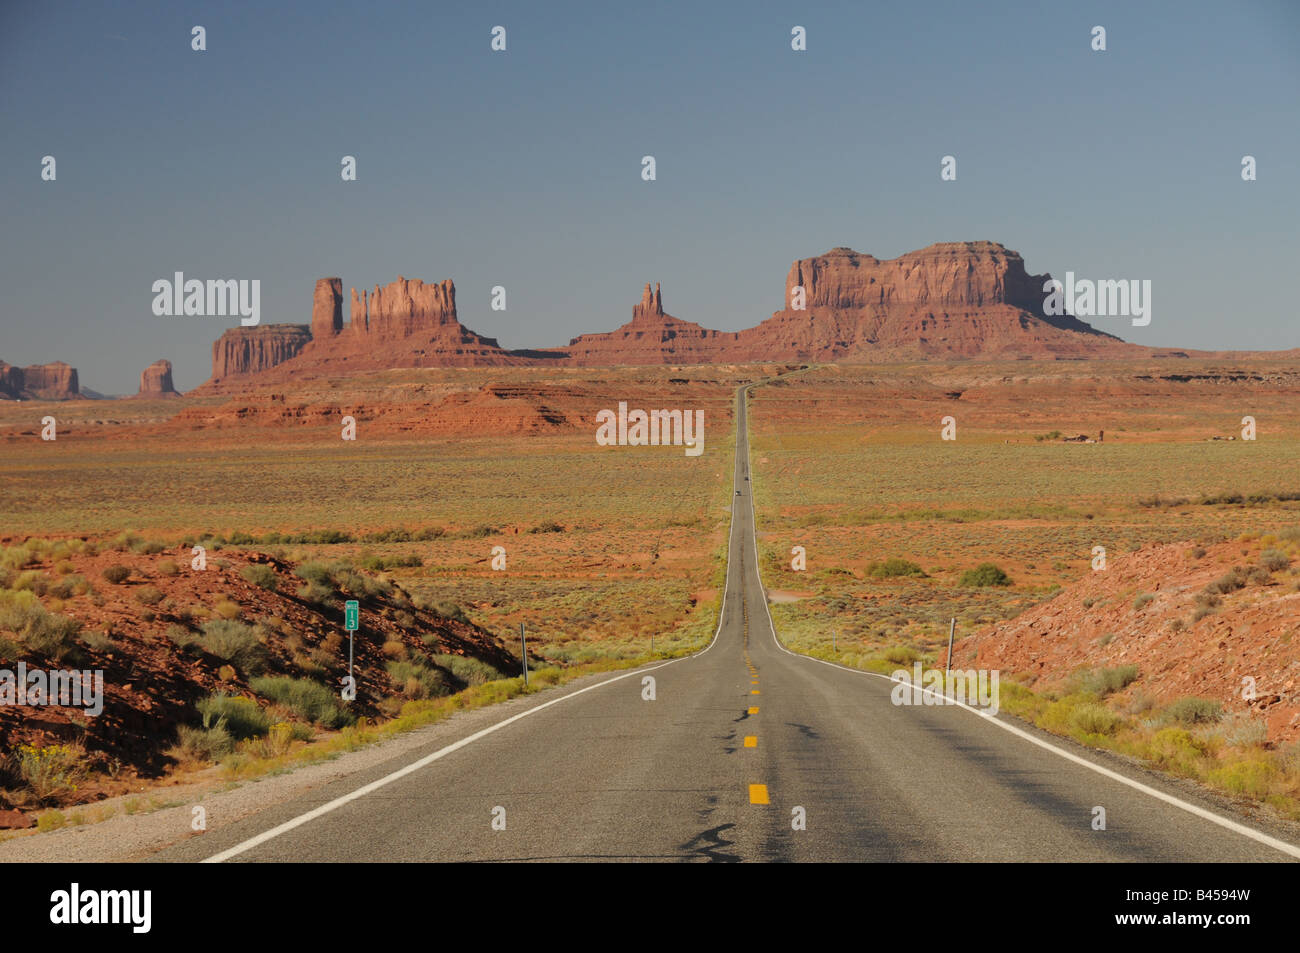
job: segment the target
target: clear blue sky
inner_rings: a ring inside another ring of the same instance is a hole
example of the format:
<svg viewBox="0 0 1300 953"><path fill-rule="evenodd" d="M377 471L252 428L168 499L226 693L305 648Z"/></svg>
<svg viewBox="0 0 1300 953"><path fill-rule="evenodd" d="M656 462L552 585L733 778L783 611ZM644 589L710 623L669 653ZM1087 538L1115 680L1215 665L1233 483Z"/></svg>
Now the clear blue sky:
<svg viewBox="0 0 1300 953"><path fill-rule="evenodd" d="M644 282L661 281L667 311L727 331L755 325L780 306L789 263L842 244L886 258L938 241L995 239L1022 253L1031 272L1153 280L1151 326L1095 318L1097 326L1140 343L1238 349L1300 346L1293 276L1300 261L1300 2L895 3L306 3L267 10L257 3L0 2L0 359L19 364L64 360L80 368L82 385L108 393L134 392L141 368L158 357L171 358L182 390L208 378L211 342L238 319L153 316L151 282L179 270L191 277L261 278L263 322L308 322L314 279L333 274L359 289L405 277L456 281L462 322L510 347L548 346L625 322ZM357 156L358 182L340 181L340 157ZM939 181L942 155L957 156L958 181ZM508 52L491 53L489 30L507 27ZM808 52L790 51L792 25L807 27ZM658 181L640 180L640 157L656 155ZM1257 157L1259 181L1240 180L1242 155ZM490 311L489 289L508 288L508 311ZM57 157L57 182L40 181L41 156ZM1107 52L1089 50L1093 25L1107 27ZM207 52L190 51L192 25L207 28Z"/></svg>

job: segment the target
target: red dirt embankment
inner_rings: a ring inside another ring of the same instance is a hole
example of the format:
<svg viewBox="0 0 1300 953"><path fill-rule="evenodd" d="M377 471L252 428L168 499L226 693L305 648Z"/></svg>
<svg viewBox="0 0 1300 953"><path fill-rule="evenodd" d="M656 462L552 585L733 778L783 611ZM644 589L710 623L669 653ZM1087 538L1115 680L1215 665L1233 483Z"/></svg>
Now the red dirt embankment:
<svg viewBox="0 0 1300 953"><path fill-rule="evenodd" d="M1149 545L1127 555L1110 555L1106 570L1094 571L1044 604L962 641L954 650L954 665L1031 675L1030 687L1058 687L1077 669L1136 665L1140 675L1125 693L1144 692L1162 704L1187 696L1214 699L1228 712L1251 710L1267 721L1269 741L1290 741L1300 736L1300 572L1278 557L1296 557L1296 540L1255 539L1202 546L1192 543ZM1254 699L1246 697L1247 679L1254 679Z"/></svg>
<svg viewBox="0 0 1300 953"><path fill-rule="evenodd" d="M215 691L257 699L248 684L257 675L311 678L337 696L347 667L348 641L342 625L344 600L360 601L360 628L355 639L356 700L348 707L356 716L384 717L419 688L394 683L387 662L449 655L476 659L504 672L518 664L493 635L469 623L436 614L389 579L342 568L325 581L308 584L293 565L266 553L226 549L206 551L206 569L193 569L190 548L147 554L77 540L34 547L30 559L13 559L23 546L10 539L5 562L21 564L0 570L0 669L16 671L21 661L28 670L103 670L103 711L90 718L83 709L50 705L0 704L0 752L13 753L22 745L76 744L84 747L91 772L72 800L79 803L123 792L136 779L159 778L176 763L166 752L176 742L178 725L198 723L196 703ZM213 653L203 641L206 624L225 619L251 628L260 644L252 648L257 664ZM0 761L0 784L12 804L21 783L11 757ZM49 616L34 622L13 609L35 596ZM447 689L456 690L458 676L447 675ZM28 797L18 797L24 807L35 806ZM35 633L59 632L56 638Z"/></svg>

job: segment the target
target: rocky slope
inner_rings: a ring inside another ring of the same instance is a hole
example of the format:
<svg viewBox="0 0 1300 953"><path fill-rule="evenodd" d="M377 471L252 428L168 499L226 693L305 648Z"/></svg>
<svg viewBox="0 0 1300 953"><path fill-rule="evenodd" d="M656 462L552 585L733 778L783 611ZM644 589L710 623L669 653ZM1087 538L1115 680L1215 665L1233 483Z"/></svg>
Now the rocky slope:
<svg viewBox="0 0 1300 953"><path fill-rule="evenodd" d="M1249 712L1266 723L1270 741L1300 739L1300 642L1296 622L1300 604L1300 574L1294 566L1300 533L1285 539L1240 540L1205 546L1189 543L1147 545L1133 553L1111 556L1107 570L1094 571L1044 604L960 642L954 652L954 667L992 669L1029 675L1031 687L1061 687L1077 670L1136 665L1139 677L1125 691L1129 697L1142 693L1163 704L1185 697L1203 697L1222 703L1224 712ZM1255 697L1244 698L1245 678L1255 679Z"/></svg>
<svg viewBox="0 0 1300 953"><path fill-rule="evenodd" d="M258 675L306 679L336 699L348 659L348 641L341 627L343 603L350 598L360 601L360 627L354 646L357 697L348 710L373 720L393 714L405 700L450 693L468 680L458 660L468 660L475 673L514 672L517 662L494 635L462 620L443 617L388 578L321 563L294 565L267 553L249 550L209 550L206 569L195 571L189 545L150 555L109 543L5 541L9 558L25 549L22 572L0 567L0 668L102 670L103 710L92 718L71 707L0 705L0 751L13 752L21 745L77 744L87 752L81 766L91 772L76 789L50 801L78 803L140 787L137 779L157 779L175 766L178 727L200 724L195 705L214 692L244 696L271 712L276 719L303 721L303 715L276 705L252 689ZM0 758L0 806L36 807L40 800L24 787L14 758ZM307 722L308 734L330 726ZM407 671L422 677L421 685L411 685Z"/></svg>

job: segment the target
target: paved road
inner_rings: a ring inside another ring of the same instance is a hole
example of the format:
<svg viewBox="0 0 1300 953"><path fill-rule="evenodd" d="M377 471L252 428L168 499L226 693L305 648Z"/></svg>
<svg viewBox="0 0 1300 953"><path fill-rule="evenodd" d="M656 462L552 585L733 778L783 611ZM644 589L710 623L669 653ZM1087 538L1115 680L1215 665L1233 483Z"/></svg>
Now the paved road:
<svg viewBox="0 0 1300 953"><path fill-rule="evenodd" d="M304 861L379 860L425 861L618 860L809 861L1287 861L1295 856L1137 789L1046 748L982 715L959 707L894 706L888 680L791 654L777 643L757 571L744 404L741 399L728 573L720 626L712 645L697 655L602 679L593 687L542 693L501 714L514 721L447 752L403 759L155 854L156 860ZM1141 771L1124 768L1123 775L1219 816L1231 817L1207 798ZM1117 762L1054 739L1057 749L1113 771ZM1106 809L1106 831L1092 830L1094 806ZM643 698L645 676L654 678L654 700ZM504 808L504 831L493 827L495 808ZM794 830L800 812L807 828Z"/></svg>

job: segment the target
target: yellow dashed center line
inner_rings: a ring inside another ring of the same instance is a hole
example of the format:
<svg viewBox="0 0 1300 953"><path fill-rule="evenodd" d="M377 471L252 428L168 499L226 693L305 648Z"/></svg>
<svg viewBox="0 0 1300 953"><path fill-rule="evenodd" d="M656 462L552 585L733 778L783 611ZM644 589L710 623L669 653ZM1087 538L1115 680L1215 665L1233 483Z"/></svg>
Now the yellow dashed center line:
<svg viewBox="0 0 1300 953"><path fill-rule="evenodd" d="M749 795L751 804L760 804L765 805L770 803L766 784L749 784Z"/></svg>
<svg viewBox="0 0 1300 953"><path fill-rule="evenodd" d="M759 695L760 691L758 689L754 689L752 690L751 690L750 694L755 695Z"/></svg>
<svg viewBox="0 0 1300 953"><path fill-rule="evenodd" d="M748 709L748 714L752 715L759 713L759 709L756 705Z"/></svg>
<svg viewBox="0 0 1300 953"><path fill-rule="evenodd" d="M755 748L757 745L757 740L756 736L746 736L744 739L744 747L749 748Z"/></svg>

